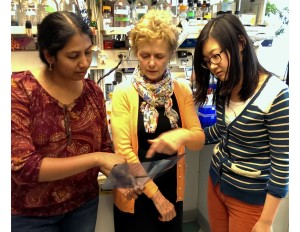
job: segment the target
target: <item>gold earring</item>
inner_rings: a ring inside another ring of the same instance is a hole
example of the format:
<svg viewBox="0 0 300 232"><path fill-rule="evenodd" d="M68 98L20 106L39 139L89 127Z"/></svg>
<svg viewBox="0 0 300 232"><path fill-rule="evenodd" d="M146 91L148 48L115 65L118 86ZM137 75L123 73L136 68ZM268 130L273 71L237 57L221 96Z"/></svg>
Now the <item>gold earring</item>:
<svg viewBox="0 0 300 232"><path fill-rule="evenodd" d="M49 66L48 70L50 71L54 70L52 68L52 63L50 63Z"/></svg>

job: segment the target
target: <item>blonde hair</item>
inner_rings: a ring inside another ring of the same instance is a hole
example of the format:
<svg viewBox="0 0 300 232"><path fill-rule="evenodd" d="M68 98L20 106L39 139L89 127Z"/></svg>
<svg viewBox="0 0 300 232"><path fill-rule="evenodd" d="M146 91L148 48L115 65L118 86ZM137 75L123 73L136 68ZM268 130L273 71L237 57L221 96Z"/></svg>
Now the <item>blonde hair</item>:
<svg viewBox="0 0 300 232"><path fill-rule="evenodd" d="M165 10L161 10L151 9L140 19L133 29L129 32L129 41L132 51L136 54L138 50L138 46L139 42L150 41L159 39L166 40L169 45L170 51L174 52L178 46L178 41L180 30L176 25L172 23L172 15L169 11Z"/></svg>

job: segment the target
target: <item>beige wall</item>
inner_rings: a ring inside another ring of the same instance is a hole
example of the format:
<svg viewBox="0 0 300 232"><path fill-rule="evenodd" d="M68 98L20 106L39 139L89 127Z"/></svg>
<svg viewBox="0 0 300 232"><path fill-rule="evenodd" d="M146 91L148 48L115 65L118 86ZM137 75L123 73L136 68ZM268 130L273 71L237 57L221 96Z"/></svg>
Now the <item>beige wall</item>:
<svg viewBox="0 0 300 232"><path fill-rule="evenodd" d="M43 66L43 64L40 59L38 53L38 51L15 51L11 52L11 70L14 71L21 71L29 69L31 69L29 70Z"/></svg>

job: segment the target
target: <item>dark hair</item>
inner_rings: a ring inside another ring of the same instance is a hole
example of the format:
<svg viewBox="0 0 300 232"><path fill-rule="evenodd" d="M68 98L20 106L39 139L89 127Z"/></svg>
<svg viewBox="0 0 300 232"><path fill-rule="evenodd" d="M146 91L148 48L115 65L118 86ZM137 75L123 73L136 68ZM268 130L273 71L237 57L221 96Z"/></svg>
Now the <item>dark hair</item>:
<svg viewBox="0 0 300 232"><path fill-rule="evenodd" d="M70 39L72 37L77 33L81 33L89 35L93 42L93 35L89 25L86 24L81 16L71 12L63 11L58 11L50 14L46 16L38 27L37 39L40 59L47 65L49 65L43 53L43 50L47 50L50 55L56 57L58 51L62 49L67 43Z"/></svg>
<svg viewBox="0 0 300 232"><path fill-rule="evenodd" d="M211 20L206 24L198 37L194 53L194 65L196 85L195 98L195 103L202 105L204 104L206 99L210 76L211 74L209 70L202 67L201 63L203 60L203 45L210 37L216 40L224 51L223 53L228 57L230 56L230 63L227 70L228 78L229 81L220 82L218 79L217 84L217 89L214 96L214 102L218 101L219 97L224 99L228 96L228 102L232 89L240 82L241 76L241 68L243 71L243 80L241 90L239 91L239 95L242 101L246 101L254 92L259 82L259 73L265 73L270 74L258 61L253 44L240 20L235 15L225 14ZM242 44L244 49L242 53L243 67L240 66L239 44Z"/></svg>

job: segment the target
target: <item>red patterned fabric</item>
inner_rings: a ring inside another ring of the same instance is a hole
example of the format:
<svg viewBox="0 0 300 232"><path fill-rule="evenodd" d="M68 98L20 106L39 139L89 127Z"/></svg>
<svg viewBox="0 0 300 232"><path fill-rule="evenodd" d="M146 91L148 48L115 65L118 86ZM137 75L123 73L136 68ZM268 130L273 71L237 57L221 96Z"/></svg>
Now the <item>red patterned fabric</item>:
<svg viewBox="0 0 300 232"><path fill-rule="evenodd" d="M82 94L72 105L64 106L46 92L30 72L26 72L13 73L11 81L11 160L11 195L12 215L35 216L48 216L60 214L71 211L99 194L99 190L97 179L99 168L94 168L71 177L55 181L45 182L38 182L38 177L42 159L45 157L68 157L98 151L104 151L111 152L111 141L108 133L103 93L100 89L91 79L84 79L84 86ZM69 139L66 130L66 126L70 126L71 130L71 134ZM63 108L67 109L68 125L66 125L66 113Z"/></svg>

